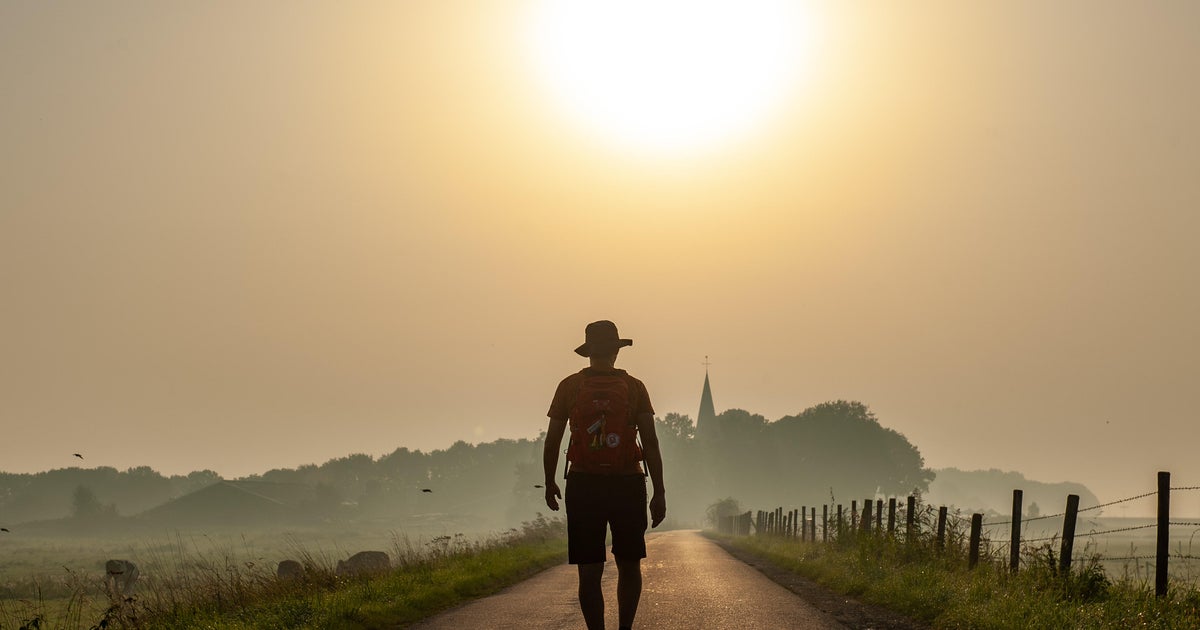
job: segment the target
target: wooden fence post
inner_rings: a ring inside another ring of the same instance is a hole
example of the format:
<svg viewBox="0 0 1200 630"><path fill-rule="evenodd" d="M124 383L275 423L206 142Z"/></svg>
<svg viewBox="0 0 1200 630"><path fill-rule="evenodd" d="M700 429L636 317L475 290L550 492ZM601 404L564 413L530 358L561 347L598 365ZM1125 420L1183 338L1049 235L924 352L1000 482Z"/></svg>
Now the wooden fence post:
<svg viewBox="0 0 1200 630"><path fill-rule="evenodd" d="M1063 576L1069 575L1071 568L1074 538L1080 497L1074 494L1068 494L1063 524L1059 570Z"/></svg>
<svg viewBox="0 0 1200 630"><path fill-rule="evenodd" d="M837 505L836 528L838 540L841 543L844 528L843 511L843 507L842 503Z"/></svg>
<svg viewBox="0 0 1200 630"><path fill-rule="evenodd" d="M851 535L855 534L857 531L857 521L858 517L857 508L857 500L852 500L850 511L850 518L851 520L850 525Z"/></svg>
<svg viewBox="0 0 1200 630"><path fill-rule="evenodd" d="M983 515L977 513L972 515L971 522L971 527L969 543L969 549L968 568L973 569L978 564L981 540L982 518Z"/></svg>
<svg viewBox="0 0 1200 630"><path fill-rule="evenodd" d="M823 542L828 542L828 504L823 504L822 517L822 536ZM814 518L815 521L815 515Z"/></svg>
<svg viewBox="0 0 1200 630"><path fill-rule="evenodd" d="M888 534L890 535L894 534L895 526L896 500L894 497L889 498L888 513Z"/></svg>
<svg viewBox="0 0 1200 630"><path fill-rule="evenodd" d="M811 509L811 521L810 538L810 542L816 543L816 526L817 528L816 512L815 505Z"/></svg>
<svg viewBox="0 0 1200 630"><path fill-rule="evenodd" d="M1167 593L1168 577L1169 531L1170 501L1170 472L1158 472L1157 542L1156 551L1155 595L1159 598L1165 597Z"/></svg>
<svg viewBox="0 0 1200 630"><path fill-rule="evenodd" d="M871 512L872 502L870 499L864 501L862 522L863 524L862 530L864 534L869 534L871 530L871 526L873 520Z"/></svg>
<svg viewBox="0 0 1200 630"><path fill-rule="evenodd" d="M912 544L915 536L915 516L916 508L914 495L909 495L907 498L906 521L906 544Z"/></svg>
<svg viewBox="0 0 1200 630"><path fill-rule="evenodd" d="M1023 491L1019 489L1014 489L1013 491L1010 538L1010 571L1015 573L1019 570L1020 556L1020 534Z"/></svg>
<svg viewBox="0 0 1200 630"><path fill-rule="evenodd" d="M943 552L945 547L945 534L947 515L947 508L944 506L940 506L938 511L937 532L937 549L938 553Z"/></svg>
<svg viewBox="0 0 1200 630"><path fill-rule="evenodd" d="M875 528L877 534L881 534L883 530L883 500L881 498L876 500L876 519Z"/></svg>

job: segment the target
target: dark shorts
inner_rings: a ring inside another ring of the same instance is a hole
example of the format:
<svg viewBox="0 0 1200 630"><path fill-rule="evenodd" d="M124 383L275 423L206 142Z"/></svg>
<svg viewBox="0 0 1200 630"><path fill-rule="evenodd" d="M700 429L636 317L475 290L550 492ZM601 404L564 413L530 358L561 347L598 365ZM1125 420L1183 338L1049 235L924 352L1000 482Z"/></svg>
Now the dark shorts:
<svg viewBox="0 0 1200 630"><path fill-rule="evenodd" d="M607 557L605 546L606 530L612 528L612 555L619 559L638 559L646 557L645 533L648 526L646 478L642 475L601 475L571 472L567 479L565 500L568 529L568 555L570 564L582 564L604 562Z"/></svg>

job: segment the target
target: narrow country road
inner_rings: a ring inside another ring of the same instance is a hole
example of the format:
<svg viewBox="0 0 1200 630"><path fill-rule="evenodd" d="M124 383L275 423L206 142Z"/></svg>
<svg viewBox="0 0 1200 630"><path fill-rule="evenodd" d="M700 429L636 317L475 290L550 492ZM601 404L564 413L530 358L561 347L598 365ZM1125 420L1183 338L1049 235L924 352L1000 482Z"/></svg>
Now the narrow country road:
<svg viewBox="0 0 1200 630"><path fill-rule="evenodd" d="M736 559L695 531L671 531L648 536L648 558L643 561L644 589L634 628L652 629L740 629L783 628L822 630L845 627L753 568ZM498 593L447 612L413 626L421 630L461 630L471 628L585 629L577 604L575 567L564 565L546 571ZM617 628L616 590L616 569L610 557L603 576L607 628Z"/></svg>

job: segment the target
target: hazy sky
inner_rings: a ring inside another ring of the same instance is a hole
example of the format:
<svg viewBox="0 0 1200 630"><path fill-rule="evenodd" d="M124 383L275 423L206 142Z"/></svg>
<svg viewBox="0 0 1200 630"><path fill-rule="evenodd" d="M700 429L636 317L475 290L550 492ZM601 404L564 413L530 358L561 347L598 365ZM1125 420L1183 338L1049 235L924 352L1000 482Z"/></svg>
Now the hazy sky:
<svg viewBox="0 0 1200 630"><path fill-rule="evenodd" d="M232 476L368 453L538 435L557 380L584 364L573 352L588 321L608 317L636 342L618 362L646 381L658 412L696 413L708 354L717 410L740 407L775 419L830 399L859 399L918 446L931 467L1018 469L1033 479L1083 481L1104 500L1153 489L1156 470L1172 470L1178 484L1200 484L1196 447L1200 270L1200 2L798 3L807 40L770 103L719 143L653 152L613 140L567 107L531 40L539 2L431 2L5 2L0 5L0 470L23 473L73 465L150 466L169 474L207 468ZM703 79L730 75L685 66Z"/></svg>

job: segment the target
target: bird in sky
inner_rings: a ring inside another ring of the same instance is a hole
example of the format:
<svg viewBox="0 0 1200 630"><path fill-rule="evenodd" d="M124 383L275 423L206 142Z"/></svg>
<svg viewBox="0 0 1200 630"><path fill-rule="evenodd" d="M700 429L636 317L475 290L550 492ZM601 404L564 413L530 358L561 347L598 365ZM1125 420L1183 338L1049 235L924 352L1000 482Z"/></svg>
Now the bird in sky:
<svg viewBox="0 0 1200 630"><path fill-rule="evenodd" d="M425 488L421 490L424 493L432 493L432 490L428 488Z"/></svg>
<svg viewBox="0 0 1200 630"><path fill-rule="evenodd" d="M537 488L543 488L544 486L540 484L535 484L534 487Z"/></svg>
<svg viewBox="0 0 1200 630"><path fill-rule="evenodd" d="M73 456L82 460L84 457L79 453L74 453Z"/></svg>
<svg viewBox="0 0 1200 630"><path fill-rule="evenodd" d="M0 527L0 532L10 532L10 530L8 528Z"/></svg>

